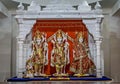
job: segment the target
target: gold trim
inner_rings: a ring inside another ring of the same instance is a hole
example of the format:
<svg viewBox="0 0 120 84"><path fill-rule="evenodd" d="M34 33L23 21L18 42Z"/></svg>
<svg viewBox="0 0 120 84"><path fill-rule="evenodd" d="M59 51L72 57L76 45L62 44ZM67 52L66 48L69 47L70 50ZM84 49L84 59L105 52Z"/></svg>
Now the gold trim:
<svg viewBox="0 0 120 84"><path fill-rule="evenodd" d="M70 78L60 77L56 77L58 78L50 78L50 80L70 80Z"/></svg>

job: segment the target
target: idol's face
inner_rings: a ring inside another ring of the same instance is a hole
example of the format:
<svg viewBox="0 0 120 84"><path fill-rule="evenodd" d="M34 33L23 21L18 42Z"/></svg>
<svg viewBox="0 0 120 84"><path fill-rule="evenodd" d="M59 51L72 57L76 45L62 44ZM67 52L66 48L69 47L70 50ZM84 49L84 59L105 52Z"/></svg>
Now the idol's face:
<svg viewBox="0 0 120 84"><path fill-rule="evenodd" d="M59 42L62 42L62 38L57 38L58 43Z"/></svg>
<svg viewBox="0 0 120 84"><path fill-rule="evenodd" d="M82 43L83 42L83 38L79 38L79 42Z"/></svg>
<svg viewBox="0 0 120 84"><path fill-rule="evenodd" d="M38 45L39 44L41 43L41 39L38 39L36 40Z"/></svg>

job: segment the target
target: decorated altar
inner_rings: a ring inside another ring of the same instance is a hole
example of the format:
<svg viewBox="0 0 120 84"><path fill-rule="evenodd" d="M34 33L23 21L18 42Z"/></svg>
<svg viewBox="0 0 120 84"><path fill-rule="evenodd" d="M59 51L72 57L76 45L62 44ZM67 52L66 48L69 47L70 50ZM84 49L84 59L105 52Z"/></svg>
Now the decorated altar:
<svg viewBox="0 0 120 84"><path fill-rule="evenodd" d="M89 55L88 40L88 31L86 27L82 22L82 20L38 20L34 26L32 30L32 51L31 56L33 56L28 59L28 62L31 60L33 65L32 64L32 68L35 72L31 74L34 74L36 76L46 75L64 76L68 76L74 74L71 72L78 73L79 71L79 74L84 75L90 73L89 70L92 69L94 70L95 69L95 65ZM39 70L36 71L36 66L35 66L37 61L42 63L40 64L39 62L37 65L42 69L39 73ZM83 60L82 58L78 55L82 55L83 56ZM78 66L73 62L77 62ZM81 59L81 65L79 65L80 61ZM80 69L81 67L81 71L77 70L78 69ZM77 71L73 71L73 69L77 69L75 70ZM78 52L79 50L80 48L80 52ZM81 46L79 47L76 46ZM28 63L26 64L29 65ZM44 58L41 58L42 57ZM41 65L41 68L40 66ZM85 67L82 67L83 66Z"/></svg>
<svg viewBox="0 0 120 84"><path fill-rule="evenodd" d="M103 18L101 6L100 6L99 2L96 3L95 8L96 9L92 10L90 5L88 5L87 1L84 0L77 8L77 9L73 7L73 6L69 4L53 3L48 4L45 8L41 8L38 4L33 1L31 2L30 6L28 6L27 10L24 10L24 7L21 2L18 7L17 13L15 17L17 19L19 27L19 33L17 37L17 59L16 74L17 78L40 78L49 77L49 80L53 78L53 79L57 77L61 79L63 77L67 80L73 77L79 77L91 77L103 78L104 74L104 62L103 57L101 53L102 51L100 47L102 40L101 31L100 33L102 18Z"/></svg>

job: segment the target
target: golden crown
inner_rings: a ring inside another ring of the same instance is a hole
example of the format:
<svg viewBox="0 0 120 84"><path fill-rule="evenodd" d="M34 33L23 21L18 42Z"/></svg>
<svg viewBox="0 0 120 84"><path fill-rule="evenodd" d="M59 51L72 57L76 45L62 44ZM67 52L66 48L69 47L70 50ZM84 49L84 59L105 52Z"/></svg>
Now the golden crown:
<svg viewBox="0 0 120 84"><path fill-rule="evenodd" d="M83 38L83 33L81 32L80 31L77 35L78 38Z"/></svg>
<svg viewBox="0 0 120 84"><path fill-rule="evenodd" d="M39 39L43 36L41 36L41 32L37 30L35 34L35 36L38 40Z"/></svg>
<svg viewBox="0 0 120 84"><path fill-rule="evenodd" d="M56 35L57 38L62 38L62 34L59 30Z"/></svg>

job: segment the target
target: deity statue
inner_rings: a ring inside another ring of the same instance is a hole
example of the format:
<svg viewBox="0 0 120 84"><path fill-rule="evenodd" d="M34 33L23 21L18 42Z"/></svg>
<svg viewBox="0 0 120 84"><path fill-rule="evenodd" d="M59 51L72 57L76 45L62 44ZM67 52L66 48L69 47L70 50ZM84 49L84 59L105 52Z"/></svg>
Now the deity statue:
<svg viewBox="0 0 120 84"><path fill-rule="evenodd" d="M89 50L87 45L85 44L87 44L84 39L82 32L78 32L80 33L77 33L77 36L74 42L73 57L73 62L70 67L70 71L74 73L75 76L81 76L88 75L92 72L89 71L94 70L95 66L91 59L89 58L88 53L89 53L88 50Z"/></svg>
<svg viewBox="0 0 120 84"><path fill-rule="evenodd" d="M38 32L37 31L36 39L36 43L34 47L35 47L36 55L34 58L35 58L34 66L35 72L35 74L33 75L38 76L42 76L40 75L44 74L44 66L48 64L48 45L46 41L46 35L44 33Z"/></svg>
<svg viewBox="0 0 120 84"><path fill-rule="evenodd" d="M32 47L32 56L33 60L32 61L32 65L34 69L33 75L36 76L44 76L45 75L44 72L44 66L48 64L48 45L46 41L46 34L42 32L36 31L34 38L33 36ZM27 64L26 66L28 66Z"/></svg>
<svg viewBox="0 0 120 84"><path fill-rule="evenodd" d="M25 77L30 78L28 77L33 77L34 76L33 73L34 73L33 66L33 59L31 55L30 58L27 60L26 65L26 73Z"/></svg>
<svg viewBox="0 0 120 84"><path fill-rule="evenodd" d="M59 31L55 34L57 35L54 35L54 39L52 40L53 46L53 48L51 52L51 66L56 68L56 73L53 75L58 76L67 75L65 71L65 67L68 63L69 65L69 43L67 41L67 36L66 36L61 32L63 31Z"/></svg>

